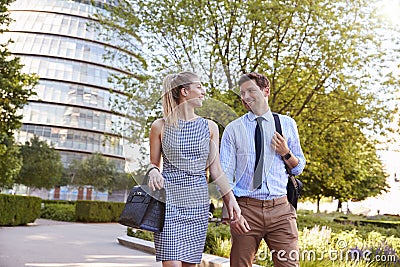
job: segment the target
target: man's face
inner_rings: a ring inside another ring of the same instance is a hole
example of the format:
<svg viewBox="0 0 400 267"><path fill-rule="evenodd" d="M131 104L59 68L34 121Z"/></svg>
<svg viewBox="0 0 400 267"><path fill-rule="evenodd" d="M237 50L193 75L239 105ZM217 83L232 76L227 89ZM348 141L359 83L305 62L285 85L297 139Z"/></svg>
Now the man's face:
<svg viewBox="0 0 400 267"><path fill-rule="evenodd" d="M242 102L246 108L247 110L251 111L255 108L265 105L267 100L266 97L269 96L269 89L268 87L264 88L260 88L256 83L254 80L250 80L245 82L240 86L240 94Z"/></svg>

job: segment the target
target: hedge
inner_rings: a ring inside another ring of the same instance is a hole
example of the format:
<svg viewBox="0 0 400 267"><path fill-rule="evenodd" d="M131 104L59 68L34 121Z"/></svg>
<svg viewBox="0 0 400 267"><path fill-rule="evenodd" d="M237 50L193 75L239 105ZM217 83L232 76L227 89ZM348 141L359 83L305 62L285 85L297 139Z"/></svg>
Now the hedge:
<svg viewBox="0 0 400 267"><path fill-rule="evenodd" d="M76 201L76 220L82 222L117 222L125 204L126 203L118 202L92 201L82 200Z"/></svg>
<svg viewBox="0 0 400 267"><path fill-rule="evenodd" d="M30 196L10 195L4 194L0 194L0 226L9 226L24 225L28 223L34 222L40 215L41 207L41 203L42 199L38 197Z"/></svg>

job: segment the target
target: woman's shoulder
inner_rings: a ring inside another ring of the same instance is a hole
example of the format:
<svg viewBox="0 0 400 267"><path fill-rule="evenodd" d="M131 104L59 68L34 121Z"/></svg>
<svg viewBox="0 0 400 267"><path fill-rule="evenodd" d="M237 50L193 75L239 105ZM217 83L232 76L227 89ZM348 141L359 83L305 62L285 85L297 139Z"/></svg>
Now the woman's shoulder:
<svg viewBox="0 0 400 267"><path fill-rule="evenodd" d="M219 129L217 123L212 120L208 119L206 119L208 124L209 131L210 131L212 137L214 134L218 135L219 131Z"/></svg>
<svg viewBox="0 0 400 267"><path fill-rule="evenodd" d="M205 119L204 117L204 120L206 120L210 128L211 127L213 128L217 127L218 129L218 126L216 122L210 119Z"/></svg>
<svg viewBox="0 0 400 267"><path fill-rule="evenodd" d="M165 125L165 121L164 118L159 118L157 119L152 123L151 128L153 129L157 129L161 130L164 126Z"/></svg>

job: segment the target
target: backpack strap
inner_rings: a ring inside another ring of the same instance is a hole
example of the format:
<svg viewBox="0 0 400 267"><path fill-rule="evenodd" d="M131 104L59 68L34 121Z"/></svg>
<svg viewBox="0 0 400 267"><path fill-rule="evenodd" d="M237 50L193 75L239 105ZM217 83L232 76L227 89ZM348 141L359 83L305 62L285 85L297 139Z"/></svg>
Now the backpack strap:
<svg viewBox="0 0 400 267"><path fill-rule="evenodd" d="M276 131L282 136L283 136L281 124L279 116L277 113L272 113L274 118ZM282 160L284 162L286 171L289 175L291 175L291 171L290 169L284 161Z"/></svg>

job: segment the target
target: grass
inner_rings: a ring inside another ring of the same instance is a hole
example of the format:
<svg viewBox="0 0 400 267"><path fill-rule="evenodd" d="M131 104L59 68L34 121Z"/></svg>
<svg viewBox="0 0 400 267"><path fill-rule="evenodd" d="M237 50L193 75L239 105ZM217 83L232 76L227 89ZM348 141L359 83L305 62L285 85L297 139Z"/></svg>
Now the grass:
<svg viewBox="0 0 400 267"><path fill-rule="evenodd" d="M334 219L345 216L341 213L314 213L310 211L298 210L298 217L299 240L301 267L366 267L389 266L400 266L400 261L398 253L400 250L400 227L389 228L379 227L372 225L366 225L344 224L339 222L335 222ZM208 228L204 253L212 254L224 257L229 257L231 247L229 226L216 223L210 223ZM256 261L256 263L262 266L274 266L271 260L268 256L269 251L267 245L262 241ZM152 240L152 234L144 231L131 231L132 235L136 237L148 240ZM346 219L356 221L367 220L366 216L350 215L346 215ZM374 220L400 221L398 217L384 216L374 217ZM370 255L369 259L354 261L354 255L363 255L363 253ZM386 261L377 261L376 257L385 257ZM332 258L328 253L335 252L337 256ZM345 248L340 248L343 244L345 244ZM218 214L218 208L214 214Z"/></svg>

